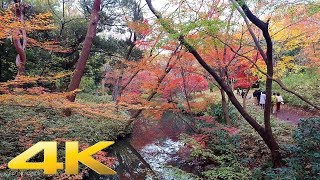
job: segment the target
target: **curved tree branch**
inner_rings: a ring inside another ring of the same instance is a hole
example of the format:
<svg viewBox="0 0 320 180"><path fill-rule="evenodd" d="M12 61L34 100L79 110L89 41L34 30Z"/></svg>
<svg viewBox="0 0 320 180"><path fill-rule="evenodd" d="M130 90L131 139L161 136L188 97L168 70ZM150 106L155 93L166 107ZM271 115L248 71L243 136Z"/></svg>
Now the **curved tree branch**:
<svg viewBox="0 0 320 180"><path fill-rule="evenodd" d="M275 167L281 167L282 165L281 155L279 151L279 146L272 134L270 123L270 118L271 96L272 80L267 79L267 101L266 105L270 107L265 109L264 118L265 128L258 124L254 118L247 113L235 96L232 90L215 71L213 68L208 65L194 47L186 41L183 35L177 31L169 24L163 21L160 13L156 11L152 5L151 0L146 0L147 4L148 4L149 8L159 20L159 21L162 26L168 33L178 35L180 43L185 46L187 50L191 53L204 69L208 71L213 77L216 81L227 94L230 100L239 112L244 118L258 133L262 138L271 151L272 160ZM268 65L268 69L267 73L272 77L273 76L272 55L272 44L270 36L268 36L268 29L262 29L268 47L267 54L266 64ZM269 26L265 26L266 28Z"/></svg>
<svg viewBox="0 0 320 180"><path fill-rule="evenodd" d="M235 50L228 44L219 38L220 37L215 36L220 42L224 44L234 53L239 56L244 58L253 64L257 69L260 72L268 78L273 80L275 82L284 90L294 95L311 106L318 110L320 110L320 107L316 105L310 101L309 100L298 93L294 91L289 89L280 79L275 79L271 77L265 72L252 60L248 57L242 54L241 54L236 50Z"/></svg>

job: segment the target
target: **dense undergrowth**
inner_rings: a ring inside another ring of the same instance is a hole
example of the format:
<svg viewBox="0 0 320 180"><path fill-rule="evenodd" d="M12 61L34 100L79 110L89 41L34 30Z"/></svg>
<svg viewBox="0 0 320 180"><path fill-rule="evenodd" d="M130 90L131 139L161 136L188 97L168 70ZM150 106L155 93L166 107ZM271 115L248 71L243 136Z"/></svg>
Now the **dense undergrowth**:
<svg viewBox="0 0 320 180"><path fill-rule="evenodd" d="M302 179L306 178L311 179L315 179L319 176L320 170L320 157L319 153L320 141L320 118L314 118L302 120L298 127L279 120L272 116L271 123L274 134L280 145L285 164L284 168L273 169L269 150L259 135L230 107L231 112L230 117L233 119L234 125L237 129L229 128L222 128L213 123L213 118L196 122L198 127L203 129L202 134L190 135L182 135L181 139L186 145L181 151L186 158L185 162L194 166L193 170L186 169L182 166L176 170L176 174L183 174L191 179ZM248 110L257 120L261 125L263 122L263 112L259 107L249 104ZM208 114L218 117L222 114L222 108L218 105L214 105L208 110ZM220 123L224 123L223 119Z"/></svg>
<svg viewBox="0 0 320 180"><path fill-rule="evenodd" d="M284 168L273 169L270 157L270 152L261 138L252 128L237 112L233 106L228 106L233 127L227 127L223 118L223 113L221 105L215 104L209 107L207 111L203 112L204 116L196 118L194 124L202 133L190 135L185 134L181 135L181 140L187 145L180 152L184 158L183 163L177 167L170 168L175 177L188 177L192 179L315 179L320 175L320 118L302 120L298 127L279 120L272 116L271 123L275 137L280 145L285 164ZM42 141L59 141L59 157L63 156L63 145L66 140L74 140L84 144L92 144L104 140L115 140L117 136L126 134L125 126L126 122L117 120L88 118L77 114L67 117L60 111L42 108L0 105L0 154L0 179L11 179L19 177L25 179L44 179L41 171L10 171L2 165L37 142ZM98 96L94 94L80 93L77 101L84 103L102 103L110 100L110 96ZM248 103L247 109L259 123L263 125L263 112L259 107ZM54 178L70 178L70 176L61 176L62 172ZM72 178L81 179L85 170L80 175ZM188 164L192 169L185 169L184 164Z"/></svg>
<svg viewBox="0 0 320 180"><path fill-rule="evenodd" d="M315 105L319 105L320 103L320 77L319 68L314 68L316 69L309 69L303 70L298 73L291 73L286 76L282 79L283 82L288 88L297 92L307 99L314 103ZM279 85L275 83L273 87L273 91L281 93L285 102L286 103L290 105L301 107L308 109L313 109L312 107L294 95L285 91L281 89Z"/></svg>
<svg viewBox="0 0 320 180"><path fill-rule="evenodd" d="M298 126L294 131L293 136L294 142L292 143L282 144L283 154L286 165L284 168L273 169L269 166L265 166L260 168L255 169L254 173L253 178L258 179L263 179L261 178L270 179L318 179L320 174L320 117L316 118L302 119Z"/></svg>

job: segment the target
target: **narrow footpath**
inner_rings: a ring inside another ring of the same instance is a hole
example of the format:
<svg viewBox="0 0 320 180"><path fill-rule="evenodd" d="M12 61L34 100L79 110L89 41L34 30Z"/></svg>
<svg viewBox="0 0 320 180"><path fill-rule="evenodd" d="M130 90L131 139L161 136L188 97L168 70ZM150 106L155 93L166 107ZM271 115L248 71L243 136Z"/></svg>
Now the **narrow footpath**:
<svg viewBox="0 0 320 180"><path fill-rule="evenodd" d="M320 116L320 112L314 112L308 111L304 109L299 107L295 107L285 104L283 105L281 105L280 111L274 114L272 114L272 116L278 119L286 122L292 124L297 125L300 121L300 119L308 118L313 117ZM252 98L252 92L249 92L248 96L247 97L247 105L251 106L255 106L259 107L256 104L256 98ZM242 100L241 96L237 96L241 103L242 101ZM258 108L255 109L260 109L262 113L263 113L262 109Z"/></svg>
<svg viewBox="0 0 320 180"><path fill-rule="evenodd" d="M320 113L312 112L306 110L302 108L289 106L287 105L283 105L278 113L277 112L274 116L281 120L286 121L293 124L298 124L300 120L300 119L313 117L318 116L320 116Z"/></svg>

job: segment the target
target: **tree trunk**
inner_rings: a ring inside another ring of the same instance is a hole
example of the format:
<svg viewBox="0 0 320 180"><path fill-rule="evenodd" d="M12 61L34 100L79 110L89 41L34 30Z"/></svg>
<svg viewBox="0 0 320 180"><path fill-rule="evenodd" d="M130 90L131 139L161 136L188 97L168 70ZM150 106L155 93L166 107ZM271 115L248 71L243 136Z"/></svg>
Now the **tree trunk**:
<svg viewBox="0 0 320 180"><path fill-rule="evenodd" d="M268 128L270 125L270 118L265 121L267 124L265 128L258 124L254 118L247 113L235 96L232 90L223 80L217 73L216 71L207 64L194 47L187 42L181 33L178 39L179 39L180 43L185 46L188 51L192 54L199 63L216 81L226 93L232 103L239 112L244 118L257 132L262 138L270 150L274 166L275 167L281 167L282 165L281 155L279 151L279 147L272 134L271 127L269 130ZM157 11L154 8L150 0L145 0L149 8L158 19L162 19L162 15ZM160 21L161 24L169 34L179 34L177 31L162 21ZM256 17L249 11L255 18L255 20L261 21ZM242 1L242 7L246 6ZM265 37L268 44L269 39ZM271 104L271 95L269 104ZM260 25L262 22L257 23ZM268 46L270 49L270 44ZM270 108L268 112L270 113ZM264 33L265 36L265 30ZM271 59L272 61L272 56Z"/></svg>
<svg viewBox="0 0 320 180"><path fill-rule="evenodd" d="M115 101L117 105L118 103L118 98L121 97L123 90L124 89L125 89L122 85L123 78L124 74L124 68L125 68L123 63L121 61L120 68L120 75L117 81L117 83L115 87L115 91L113 93L113 101ZM125 59L129 61L130 59L130 57L136 44L135 43L137 40L137 36L135 32L132 33L133 39L133 41L132 41L127 53ZM136 17L133 18L136 19ZM131 36L130 39L131 41Z"/></svg>
<svg viewBox="0 0 320 180"><path fill-rule="evenodd" d="M104 76L101 80L101 90L103 95L105 95L106 89L105 91L105 86L106 80Z"/></svg>
<svg viewBox="0 0 320 180"><path fill-rule="evenodd" d="M15 29L12 36L13 40L13 44L18 54L17 53L16 60L16 64L18 71L16 78L17 77L25 75L26 54L25 51L27 41L27 37L26 30L24 29ZM21 4L21 1L19 0L14 0L15 4L15 12L16 16L22 24L23 26L24 22L25 6L26 5ZM21 41L22 39L22 43Z"/></svg>
<svg viewBox="0 0 320 180"><path fill-rule="evenodd" d="M74 73L68 88L68 91L73 91L79 88L82 76L83 76L86 63L89 57L91 48L92 47L92 43L94 39L96 34L96 30L99 19L99 15L100 9L101 0L94 0L93 8L91 12L90 21L88 25L88 28L86 36L84 42L80 57L79 58L75 68ZM68 99L72 102L76 101L75 100L76 94L74 94L68 97Z"/></svg>
<svg viewBox="0 0 320 180"><path fill-rule="evenodd" d="M249 92L250 88L248 88L247 87L246 92L243 97L243 107L246 111L247 100L247 96Z"/></svg>
<svg viewBox="0 0 320 180"><path fill-rule="evenodd" d="M121 86L122 78L122 74L121 72L119 77L118 77L113 90L112 93L112 100L117 103L118 101L118 96L121 94L119 94Z"/></svg>
<svg viewBox="0 0 320 180"><path fill-rule="evenodd" d="M266 80L266 102L264 112L264 122L267 139L266 140L270 142L266 144L268 145L268 146L271 151L273 163L274 167L281 167L283 164L280 152L280 149L273 136L272 131L270 120L271 120L271 110L272 102L271 104L272 88L272 80L274 71L273 68L273 45L271 37L269 33L268 26L269 28L269 19L267 22L263 22L252 13L248 7L243 1L239 2L241 0L237 0L237 1L241 7L245 14L248 19L254 24L263 32L263 36L266 42L267 47L266 54L264 54L264 52L261 54L265 61L267 66L267 73L268 77ZM257 42L256 44L258 46L259 46ZM261 49L260 47L257 48Z"/></svg>
<svg viewBox="0 0 320 180"><path fill-rule="evenodd" d="M230 126L231 126L231 120L229 114L228 106L224 90L221 88L220 89L221 96L222 98L221 97L222 108L224 113L224 117L227 125Z"/></svg>
<svg viewBox="0 0 320 180"><path fill-rule="evenodd" d="M220 87L219 90L220 88L221 98L221 102L224 115L224 119L225 119L227 125L230 126L231 126L231 120L229 115L229 111L228 107L227 98L226 98L224 90ZM225 75L227 71L226 68L220 68L219 70L220 76L223 80L224 78L225 77L227 76ZM226 48L224 46L224 52L223 61L225 61ZM220 65L221 67L221 64Z"/></svg>
<svg viewBox="0 0 320 180"><path fill-rule="evenodd" d="M191 113L191 108L189 95L187 91L186 78L185 72L182 66L181 67L181 74L183 82L183 91L185 95L186 100L189 113L190 111Z"/></svg>
<svg viewBox="0 0 320 180"><path fill-rule="evenodd" d="M0 45L0 82L4 81L5 78L2 79L2 75L3 73L2 68L3 70L2 65L2 53L1 52L6 52L4 50L4 46L5 45L1 44Z"/></svg>

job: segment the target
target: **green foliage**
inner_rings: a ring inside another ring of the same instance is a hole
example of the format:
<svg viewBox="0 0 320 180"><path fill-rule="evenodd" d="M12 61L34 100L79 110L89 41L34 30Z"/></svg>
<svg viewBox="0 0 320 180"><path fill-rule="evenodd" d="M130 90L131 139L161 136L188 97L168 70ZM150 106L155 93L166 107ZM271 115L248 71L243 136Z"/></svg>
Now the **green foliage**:
<svg viewBox="0 0 320 180"><path fill-rule="evenodd" d="M183 141L191 146L191 156L199 161L199 159L213 165L209 169L202 172L201 174L207 179L248 179L251 173L249 169L245 168L240 162L240 158L237 154L237 150L240 146L239 142L239 135L234 136L230 136L226 131L222 130L214 130L207 134L209 137L207 143L206 141L206 146L204 146L193 138L185 135L181 137Z"/></svg>
<svg viewBox="0 0 320 180"><path fill-rule="evenodd" d="M273 169L270 166L265 169L261 168L255 170L254 176L255 178L274 179L317 179L320 174L320 118L318 117L316 118L302 119L297 128L294 132L293 137L296 143L285 145L285 161L288 167Z"/></svg>
<svg viewBox="0 0 320 180"><path fill-rule="evenodd" d="M308 69L302 70L298 73L291 73L287 75L287 76L283 78L283 82L288 88L297 92L315 104L318 105L320 104L320 88L319 83L320 77L319 68L314 68L316 69ZM297 97L296 96L282 90L281 89L279 85L275 84L274 85L274 92L280 92L284 98L284 102L289 104L292 105L307 108L312 108L307 104L301 100Z"/></svg>
<svg viewBox="0 0 320 180"><path fill-rule="evenodd" d="M104 103L109 102L113 99L112 98L110 95L105 95L95 94L91 92L90 93L86 93L80 92L82 93L77 94L77 98L76 101L82 103L88 102L93 103Z"/></svg>
<svg viewBox="0 0 320 180"><path fill-rule="evenodd" d="M3 43L0 43L0 82L4 82L11 79L16 75L17 71L15 63L16 53L16 52L9 39L5 39L7 40L3 40L2 39Z"/></svg>
<svg viewBox="0 0 320 180"><path fill-rule="evenodd" d="M210 170L203 172L203 174L206 178L211 179L224 179L228 180L241 179L249 179L250 173L250 171L249 170L244 168L239 164L235 163L237 164L234 164L230 167L223 167L212 170Z"/></svg>
<svg viewBox="0 0 320 180"><path fill-rule="evenodd" d="M294 136L293 136L295 140L300 147L300 148L305 149L311 150L310 152L318 151L320 147L320 118L311 118L307 119L302 119L294 133Z"/></svg>
<svg viewBox="0 0 320 180"><path fill-rule="evenodd" d="M296 143L295 147L289 148L290 152L294 154L294 157L286 159L290 167L297 172L297 178L303 177L313 179L311 178L319 177L320 173L320 117L316 118L302 119L294 133L293 137Z"/></svg>
<svg viewBox="0 0 320 180"><path fill-rule="evenodd" d="M72 59L68 58L61 57L53 54L51 56L47 50L39 49L41 48L36 48L32 47L34 48L28 48L26 51L27 58L26 67L27 74L31 75L46 76L53 75L59 73L60 73L66 70L70 70L70 68L66 66L68 65L66 64L72 63Z"/></svg>
<svg viewBox="0 0 320 180"><path fill-rule="evenodd" d="M208 111L209 115L213 116L219 123L223 123L226 124L226 120L225 119L223 110L222 105L221 103L217 104L213 104L210 106ZM228 107L229 116L233 124L238 120L238 115L237 111L233 105L229 104Z"/></svg>
<svg viewBox="0 0 320 180"><path fill-rule="evenodd" d="M308 12L307 10L308 15L313 15L319 12L320 12L320 7L319 3L311 3L308 8Z"/></svg>
<svg viewBox="0 0 320 180"><path fill-rule="evenodd" d="M82 92L89 93L95 92L96 86L96 85L93 78L86 76L85 76L81 78L80 88Z"/></svg>
<svg viewBox="0 0 320 180"><path fill-rule="evenodd" d="M66 76L66 77L61 78L56 81L56 83L57 91L62 92L63 92L67 91L69 84L71 80L71 77L70 76Z"/></svg>
<svg viewBox="0 0 320 180"><path fill-rule="evenodd" d="M188 173L176 167L172 166L167 166L165 167L166 171L166 175L167 174L173 178L174 179L186 179L199 180L202 179L197 176L191 173Z"/></svg>
<svg viewBox="0 0 320 180"><path fill-rule="evenodd" d="M29 11L34 11L38 13L43 12L50 12L52 10L49 5L48 3L43 3L43 1L41 0L26 0L23 2L29 5L31 5L31 7ZM59 4L58 5L58 0L50 0L50 5L53 6L58 6Z"/></svg>

